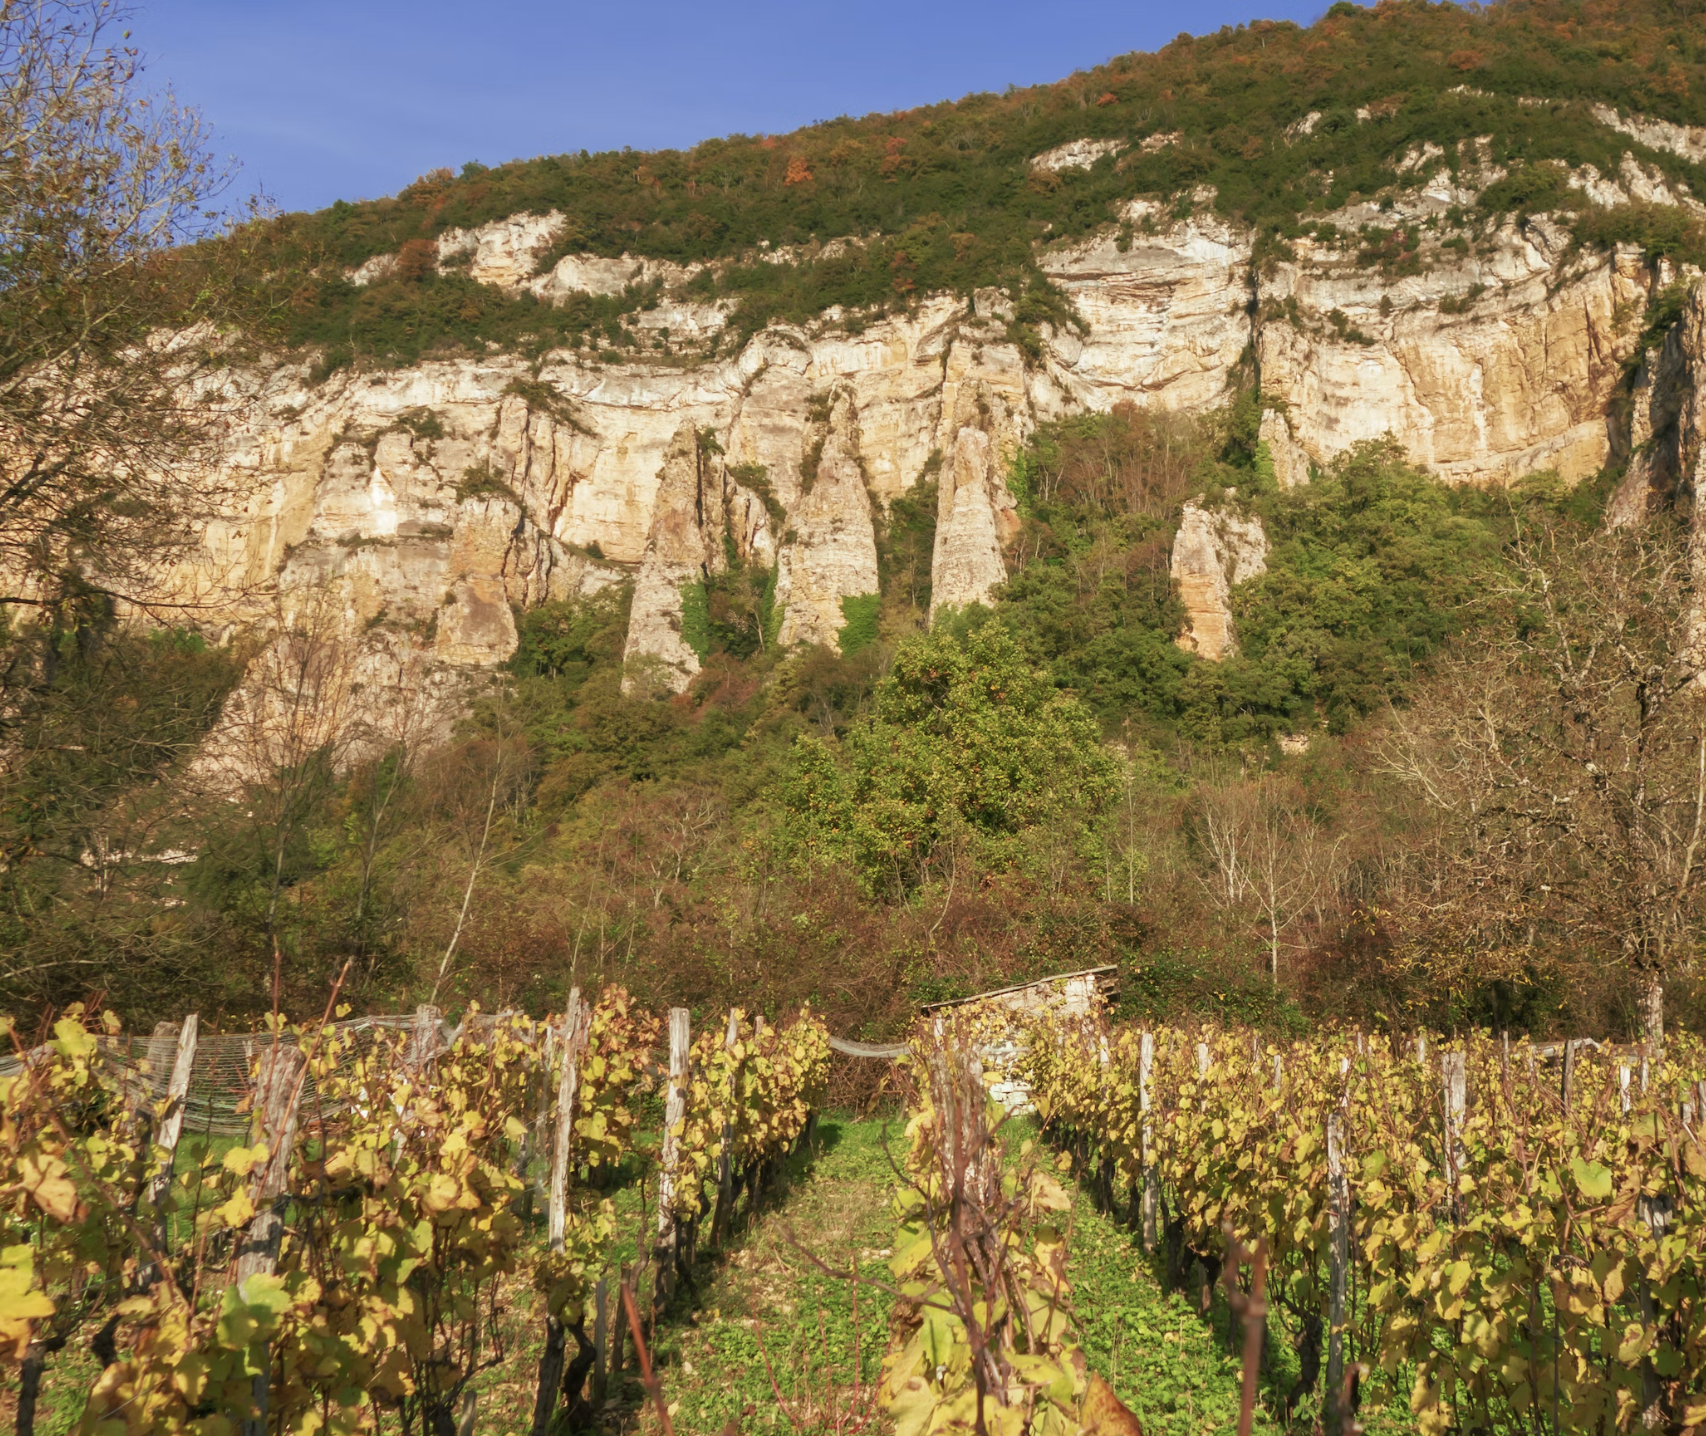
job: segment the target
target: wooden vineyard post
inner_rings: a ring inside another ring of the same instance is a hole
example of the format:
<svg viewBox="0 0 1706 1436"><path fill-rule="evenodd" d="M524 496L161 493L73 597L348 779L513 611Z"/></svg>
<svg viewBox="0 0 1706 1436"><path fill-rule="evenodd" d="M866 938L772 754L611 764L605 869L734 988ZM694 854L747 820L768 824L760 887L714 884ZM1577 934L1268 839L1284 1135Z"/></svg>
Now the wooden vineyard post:
<svg viewBox="0 0 1706 1436"><path fill-rule="evenodd" d="M1627 1062L1619 1063L1618 1072L1620 1113L1625 1116L1629 1114L1632 1106L1630 1089L1631 1069Z"/></svg>
<svg viewBox="0 0 1706 1436"><path fill-rule="evenodd" d="M1140 1037L1139 1078L1139 1099L1141 1118L1141 1135L1142 1191L1141 1204L1142 1244L1145 1251L1153 1251L1155 1245L1158 1198L1158 1176L1152 1116L1152 1076L1155 1052L1154 1034L1146 1029Z"/></svg>
<svg viewBox="0 0 1706 1436"><path fill-rule="evenodd" d="M613 1383L625 1369L626 1357L625 1353L626 1329L619 1312L614 1314L611 1323L610 1348L607 1376ZM622 1288L632 1289L634 1278L634 1266L629 1263L620 1263L618 1269L618 1294ZM620 1299L616 1296L612 1297L613 1302Z"/></svg>
<svg viewBox="0 0 1706 1436"><path fill-rule="evenodd" d="M130 1110L129 1123L139 1145L147 1142L156 1115L155 1104L164 1093L169 1065L174 1051L179 1024L163 1019L155 1025L146 1045L137 1084L132 1094L133 1104Z"/></svg>
<svg viewBox="0 0 1706 1436"><path fill-rule="evenodd" d="M656 1295L665 1299L673 1290L680 1247L679 1225L673 1209L677 1183L680 1149L680 1128L684 1120L690 1041L690 1014L688 1008L670 1008L668 1026L670 1046L668 1087L666 1097L659 1183Z"/></svg>
<svg viewBox="0 0 1706 1436"><path fill-rule="evenodd" d="M1566 1039L1563 1045L1561 1087L1562 1110L1567 1117L1571 1113L1573 1101L1574 1071L1578 1043Z"/></svg>
<svg viewBox="0 0 1706 1436"><path fill-rule="evenodd" d="M731 1218L734 1192L733 1123L725 1120L721 1135L721 1151L718 1164L718 1190L712 1223L711 1238L713 1245L720 1246ZM725 1036L725 1048L731 1051L737 1046L739 1035L739 1012L730 1008ZM730 1096L738 1101L739 1074L736 1070L731 1079L736 1089Z"/></svg>
<svg viewBox="0 0 1706 1436"><path fill-rule="evenodd" d="M254 1099L258 1139L268 1153L265 1161L256 1164L251 1177L250 1196L254 1211L238 1248L233 1281L238 1290L252 1276L273 1273L283 1233L282 1197L286 1194L290 1161L306 1059L300 1048L279 1036L261 1055ZM269 1355L265 1369L253 1377L252 1396L255 1413L243 1420L243 1436L266 1436L268 1399L271 1369Z"/></svg>
<svg viewBox="0 0 1706 1436"><path fill-rule="evenodd" d="M584 1009L579 988L571 989L564 1030L563 1053L555 1102L552 1159L548 1197L548 1241L552 1251L562 1251L566 1232L566 1209L568 1176L571 1164L573 1107L578 1087L578 1063L586 1040L590 1014Z"/></svg>
<svg viewBox="0 0 1706 1436"><path fill-rule="evenodd" d="M595 1286L594 1344L595 1358L593 1377L593 1397L595 1410L601 1410L608 1391L610 1340L610 1309L608 1280L600 1277Z"/></svg>
<svg viewBox="0 0 1706 1436"><path fill-rule="evenodd" d="M1276 1051L1273 1056L1273 1086L1277 1094L1283 1090L1284 1076L1284 1062L1283 1055Z"/></svg>
<svg viewBox="0 0 1706 1436"><path fill-rule="evenodd" d="M983 1073L979 1057L969 1046L938 1044L928 1051L927 1068L930 1096L940 1124L938 1155L945 1199L951 1203L964 1203L971 1211L986 1211L993 1196L999 1192L1001 1176L990 1145L983 1093Z"/></svg>
<svg viewBox="0 0 1706 1436"><path fill-rule="evenodd" d="M160 1116L155 1139L155 1169L148 1186L147 1203L155 1214L155 1241L158 1252L163 1256L170 1248L170 1233L167 1217L162 1208L169 1193L175 1161L175 1150L181 1136L199 1034L199 1016L191 1012L177 1031L175 1056L165 1088L165 1107ZM142 1271L142 1282L150 1287L159 1277L159 1267L151 1260Z"/></svg>
<svg viewBox="0 0 1706 1436"><path fill-rule="evenodd" d="M1415 1040L1414 1049L1415 1059L1418 1064L1425 1065L1426 1061L1427 1041L1425 1036L1418 1036Z"/></svg>
<svg viewBox="0 0 1706 1436"><path fill-rule="evenodd" d="M199 1033L199 1015L191 1012L177 1031L175 1058L165 1090L166 1105L156 1135L156 1169L149 1188L149 1203L157 1209L169 1190L175 1157L175 1148L180 1140Z"/></svg>
<svg viewBox="0 0 1706 1436"><path fill-rule="evenodd" d="M548 1243L552 1253L561 1253L565 1243L568 1176L571 1164L574 1102L578 1086L578 1063L586 1040L590 1014L584 1010L579 987L573 987L570 994L561 1047L562 1063L556 1092L552 1157L548 1195ZM565 1325L559 1317L548 1315L545 1348L542 1354L532 1429L533 1436L546 1436L563 1376L565 1356Z"/></svg>
<svg viewBox="0 0 1706 1436"><path fill-rule="evenodd" d="M751 1162L746 1173L745 1185L748 1193L749 1214L755 1209L771 1163L767 1160ZM755 1053L762 1049L767 1032L766 1021L762 1014L755 1014L753 1021L753 1049ZM941 1037L942 1021L938 1016L935 1022L936 1037Z"/></svg>
<svg viewBox="0 0 1706 1436"><path fill-rule="evenodd" d="M426 1068L436 1055L439 1035L440 1010L433 1006L425 1004L417 1007L410 1029L409 1039L402 1052L403 1069L417 1093L424 1084ZM395 1132L392 1147L392 1159L394 1163L401 1160L406 1134L412 1123L409 1112L405 1110Z"/></svg>
<svg viewBox="0 0 1706 1436"><path fill-rule="evenodd" d="M1347 1289L1349 1204L1345 1165L1343 1115L1337 1109L1327 1115L1329 1250L1329 1292L1327 1365L1323 1409L1327 1436L1336 1436L1343 1429L1344 1379L1344 1334Z"/></svg>
<svg viewBox="0 0 1706 1436"><path fill-rule="evenodd" d="M1649 1352L1642 1357L1640 1366L1642 1383L1640 1427L1648 1431L1661 1430L1668 1426L1664 1384ZM1636 1202L1636 1217L1656 1239L1662 1240L1669 1228L1674 1212L1673 1200L1666 1194L1639 1196ZM1643 1323L1649 1326L1655 1324L1659 1314L1648 1277L1644 1272L1637 1275L1634 1288L1637 1310Z"/></svg>
<svg viewBox="0 0 1706 1436"><path fill-rule="evenodd" d="M1441 1067L1444 1105L1447 1184L1452 1206L1455 1211L1459 1200L1459 1182L1468 1154L1461 1140L1466 1104L1466 1055L1461 1052L1448 1052L1441 1056Z"/></svg>
<svg viewBox="0 0 1706 1436"><path fill-rule="evenodd" d="M423 1071L431 1060L436 1057L439 1044L441 1013L437 1007L424 1004L417 1008L412 1026L407 1061L410 1071L417 1073Z"/></svg>

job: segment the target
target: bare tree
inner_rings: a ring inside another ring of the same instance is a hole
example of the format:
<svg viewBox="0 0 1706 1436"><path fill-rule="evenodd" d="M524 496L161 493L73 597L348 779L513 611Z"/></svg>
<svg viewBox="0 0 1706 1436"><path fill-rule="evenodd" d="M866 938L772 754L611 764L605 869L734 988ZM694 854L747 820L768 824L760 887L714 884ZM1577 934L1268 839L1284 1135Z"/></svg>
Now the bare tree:
<svg viewBox="0 0 1706 1436"><path fill-rule="evenodd" d="M494 825L503 817L511 834L519 830L531 757L525 739L504 724L496 735L468 741L446 758L446 781L443 790L443 812L449 845L467 868L450 936L436 970L429 1001L434 1001L451 970L468 918L477 882L495 856Z"/></svg>
<svg viewBox="0 0 1706 1436"><path fill-rule="evenodd" d="M356 894L349 925L352 956L360 965L361 981L371 980L376 953L373 937L374 896L383 852L412 814L406 799L414 771L423 752L443 739L448 717L430 681L428 656L409 646L394 656L395 670L378 694L369 691L351 753L350 795L354 803L348 826L356 848Z"/></svg>
<svg viewBox="0 0 1706 1436"><path fill-rule="evenodd" d="M1446 891L1457 926L1476 929L1491 948L1561 937L1632 979L1644 1036L1655 1046L1662 1038L1663 982L1690 961L1706 920L1706 691L1684 638L1696 605L1684 539L1674 526L1655 522L1646 528L1580 536L1558 529L1527 532L1514 547L1514 579L1495 599L1497 617L1441 667L1410 710L1391 713L1380 764L1418 792L1446 819L1455 874Z"/></svg>
<svg viewBox="0 0 1706 1436"><path fill-rule="evenodd" d="M1197 813L1201 846L1208 859L1208 873L1198 877L1211 901L1224 912L1255 919L1267 944L1270 979L1278 985L1281 949L1290 930L1319 907L1337 879L1342 837L1330 835L1295 785L1273 774L1254 779L1204 785L1198 796Z"/></svg>
<svg viewBox="0 0 1706 1436"><path fill-rule="evenodd" d="M230 178L210 157L201 119L170 96L144 90L139 57L120 32L127 13L109 0L0 0L0 603L51 610L89 591L137 601L171 558L197 542L198 517L211 505L205 460L218 435L219 386L209 378L238 283L201 283L202 260L184 247L223 232L227 223L211 209Z"/></svg>

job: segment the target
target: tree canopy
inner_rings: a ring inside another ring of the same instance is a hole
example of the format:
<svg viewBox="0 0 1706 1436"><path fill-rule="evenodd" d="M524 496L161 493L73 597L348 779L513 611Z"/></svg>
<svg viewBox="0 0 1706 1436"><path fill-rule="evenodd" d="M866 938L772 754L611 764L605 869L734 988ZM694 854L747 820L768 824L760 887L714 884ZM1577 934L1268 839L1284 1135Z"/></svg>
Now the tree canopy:
<svg viewBox="0 0 1706 1436"><path fill-rule="evenodd" d="M1020 860L1028 831L1097 813L1114 793L1114 766L1100 746L1097 724L1087 708L1028 662L1005 624L991 620L962 635L947 625L898 647L889 674L876 686L871 714L853 725L835 752L824 740L804 734L795 743L796 771L786 790L786 802L802 825L804 843L814 854L850 857L874 889L901 893L916 887L958 840L974 844L985 864L1010 865Z"/></svg>

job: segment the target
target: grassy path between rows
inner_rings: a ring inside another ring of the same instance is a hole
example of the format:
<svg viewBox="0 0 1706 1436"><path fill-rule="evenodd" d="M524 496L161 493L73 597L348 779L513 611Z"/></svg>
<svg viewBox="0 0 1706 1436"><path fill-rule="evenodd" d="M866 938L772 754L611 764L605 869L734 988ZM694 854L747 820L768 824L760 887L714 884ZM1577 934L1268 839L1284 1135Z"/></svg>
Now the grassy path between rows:
<svg viewBox="0 0 1706 1436"><path fill-rule="evenodd" d="M785 1399L798 1410L801 1390L823 1397L824 1352L844 1389L853 1369L852 1295L846 1283L826 1276L795 1246L791 1237L825 1264L843 1269L854 1260L864 1275L884 1281L896 1225L891 1209L894 1178L884 1147L885 1124L898 1156L902 1122L825 1121L815 1159L798 1161L782 1190L708 1276L697 1310L659 1332L664 1378L681 1436L715 1436L733 1419L746 1432L790 1429L779 1412L761 1354L761 1340ZM1160 1258L1145 1255L1134 1233L1096 1208L1085 1189L1074 1187L1068 1277L1079 1336L1091 1368L1105 1377L1151 1436L1209 1436L1237 1429L1241 1364L1230 1348L1226 1300L1219 1290L1206 1316L1184 1294L1164 1292ZM1296 1381L1297 1359L1283 1324L1276 1315L1255 1429L1284 1430L1283 1394ZM886 1335L889 1298L872 1287L860 1289L862 1382L875 1379ZM1415 1429L1406 1412L1366 1408L1359 1414L1371 1436L1400 1436ZM1318 1396L1298 1404L1289 1429L1309 1432L1318 1416ZM811 1378L802 1381L802 1358L810 1347Z"/></svg>
<svg viewBox="0 0 1706 1436"><path fill-rule="evenodd" d="M883 1121L827 1122L822 1125L816 1160L792 1174L788 1190L762 1212L707 1282L698 1312L659 1334L664 1378L679 1433L712 1436L734 1418L744 1431L788 1430L787 1420L778 1411L759 1348L761 1338L785 1399L804 1389L823 1399L823 1346L844 1387L853 1369L852 1295L845 1284L822 1274L790 1241L789 1233L825 1264L844 1269L852 1259L864 1274L884 1281L896 1225L891 1208L894 1179L883 1145ZM1127 1232L1076 1192L1068 1275L1086 1357L1155 1436L1207 1436L1236 1428L1240 1367L1226 1351L1224 1306L1217 1332L1179 1295L1164 1296L1156 1270ZM860 1291L862 1380L875 1379L885 1341L889 1298L867 1286ZM813 1378L802 1380L802 1359L810 1344ZM893 1120L887 1127L898 1152L902 1123ZM1259 1414L1258 1425L1274 1431L1278 1424Z"/></svg>

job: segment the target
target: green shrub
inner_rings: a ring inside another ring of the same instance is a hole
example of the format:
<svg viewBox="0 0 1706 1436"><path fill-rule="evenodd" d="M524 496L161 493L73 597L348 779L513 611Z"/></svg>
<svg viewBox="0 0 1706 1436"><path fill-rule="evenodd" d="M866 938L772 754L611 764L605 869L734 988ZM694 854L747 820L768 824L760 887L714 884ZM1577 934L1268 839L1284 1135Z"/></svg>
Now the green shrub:
<svg viewBox="0 0 1706 1436"><path fill-rule="evenodd" d="M691 580L680 585L681 607L680 629L683 640L702 662L709 658L713 649L709 606L705 583Z"/></svg>
<svg viewBox="0 0 1706 1436"><path fill-rule="evenodd" d="M882 601L880 593L873 593L856 596L843 596L840 604L844 622L838 637L838 645L843 657L850 657L877 641L879 633L878 619Z"/></svg>
<svg viewBox="0 0 1706 1436"><path fill-rule="evenodd" d="M513 489L487 461L465 468L461 477L456 484L455 495L459 502L479 498L500 497L519 504L519 500Z"/></svg>
<svg viewBox="0 0 1706 1436"><path fill-rule="evenodd" d="M1632 203L1608 208L1589 208L1576 220L1573 231L1577 243L1587 246L1607 248L1615 244L1640 245L1649 264L1663 258L1706 266L1706 225L1689 212L1673 206L1643 203Z"/></svg>
<svg viewBox="0 0 1706 1436"><path fill-rule="evenodd" d="M578 687L598 665L619 665L625 641L632 585L624 584L587 598L548 601L517 614L518 648L506 666L516 677L561 680Z"/></svg>
<svg viewBox="0 0 1706 1436"><path fill-rule="evenodd" d="M1117 782L1089 712L1031 665L1008 629L993 620L962 636L943 627L900 644L887 675L876 685L870 715L851 726L838 750L817 738L796 740L794 771L783 795L804 848L823 857L849 857L873 890L900 893L916 888L940 844L965 838L976 845L984 861L1006 868L1023 859L1027 831L1095 814L1112 796Z"/></svg>

